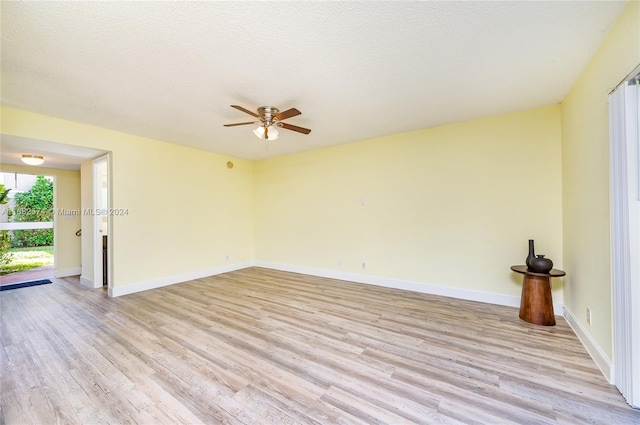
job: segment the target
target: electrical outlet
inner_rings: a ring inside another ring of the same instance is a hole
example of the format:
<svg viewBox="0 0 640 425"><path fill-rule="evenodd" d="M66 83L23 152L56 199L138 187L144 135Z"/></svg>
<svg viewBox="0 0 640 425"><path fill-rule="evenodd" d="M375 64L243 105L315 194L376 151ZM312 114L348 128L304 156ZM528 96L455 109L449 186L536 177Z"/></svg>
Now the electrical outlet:
<svg viewBox="0 0 640 425"><path fill-rule="evenodd" d="M586 309L586 316L587 322L590 326L592 323L592 313L590 308L588 306Z"/></svg>
<svg viewBox="0 0 640 425"><path fill-rule="evenodd" d="M230 259L230 255L228 254L226 254L225 260L227 263Z"/></svg>
<svg viewBox="0 0 640 425"><path fill-rule="evenodd" d="M342 263L342 259L338 259L337 261L337 265L340 266L342 266L343 262Z"/></svg>
<svg viewBox="0 0 640 425"><path fill-rule="evenodd" d="M366 262L362 262L361 267L362 269L366 269Z"/></svg>

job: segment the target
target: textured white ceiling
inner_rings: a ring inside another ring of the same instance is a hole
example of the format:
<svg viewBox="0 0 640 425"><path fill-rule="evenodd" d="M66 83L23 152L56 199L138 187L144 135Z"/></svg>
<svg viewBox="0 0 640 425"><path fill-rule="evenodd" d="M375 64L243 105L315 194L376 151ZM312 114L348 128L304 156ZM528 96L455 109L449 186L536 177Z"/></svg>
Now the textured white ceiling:
<svg viewBox="0 0 640 425"><path fill-rule="evenodd" d="M1 98L3 105L253 160L334 145L561 102L627 2L255 2L1 2L2 63ZM251 117L229 107L233 103L252 109L265 104L283 109L296 106L303 114L286 122L314 130L308 136L284 130L269 149L251 133L252 126L225 128L224 123L251 121Z"/></svg>
<svg viewBox="0 0 640 425"><path fill-rule="evenodd" d="M44 156L44 163L38 168L50 168L72 170L80 170L80 164L85 161L99 157L108 152L85 147L62 144L48 141L31 139L3 134L0 137L0 164L25 165L22 161L22 154L35 154Z"/></svg>

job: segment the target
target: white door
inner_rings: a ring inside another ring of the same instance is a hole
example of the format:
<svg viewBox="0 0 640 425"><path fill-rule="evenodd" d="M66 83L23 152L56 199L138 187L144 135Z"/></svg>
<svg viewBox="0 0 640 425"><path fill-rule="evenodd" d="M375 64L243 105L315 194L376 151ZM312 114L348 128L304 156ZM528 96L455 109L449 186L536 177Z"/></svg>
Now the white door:
<svg viewBox="0 0 640 425"><path fill-rule="evenodd" d="M614 362L615 384L630 405L640 408L640 165L640 72L636 77L622 84L610 96L610 147L612 268L614 324Z"/></svg>

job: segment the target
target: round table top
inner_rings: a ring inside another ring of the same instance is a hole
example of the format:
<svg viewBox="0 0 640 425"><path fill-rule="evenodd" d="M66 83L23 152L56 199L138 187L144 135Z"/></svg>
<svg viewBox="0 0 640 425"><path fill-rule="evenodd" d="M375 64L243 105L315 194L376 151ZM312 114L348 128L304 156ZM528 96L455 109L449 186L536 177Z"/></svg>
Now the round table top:
<svg viewBox="0 0 640 425"><path fill-rule="evenodd" d="M557 277L565 276L567 274L563 271L558 269L553 269L548 273L538 273L529 271L526 265L515 265L511 266L511 270L518 273L536 276Z"/></svg>

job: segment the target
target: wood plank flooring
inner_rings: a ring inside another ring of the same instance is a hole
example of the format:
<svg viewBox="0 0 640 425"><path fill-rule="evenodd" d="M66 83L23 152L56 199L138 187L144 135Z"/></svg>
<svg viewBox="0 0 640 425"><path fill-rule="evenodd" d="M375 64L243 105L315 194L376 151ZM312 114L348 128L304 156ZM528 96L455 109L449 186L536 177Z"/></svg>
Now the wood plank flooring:
<svg viewBox="0 0 640 425"><path fill-rule="evenodd" d="M1 424L24 424L502 424L640 424L640 412L629 408L615 388L608 385L565 321L560 318L556 327L540 327L520 321L517 309L256 268L252 268L109 300L103 290L84 290L76 279L57 279L50 285L0 292L1 321Z"/></svg>

